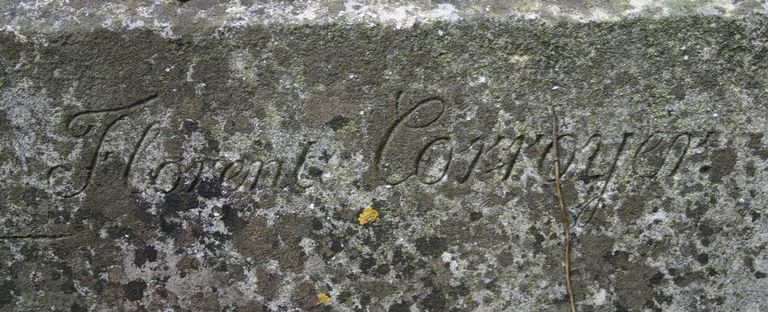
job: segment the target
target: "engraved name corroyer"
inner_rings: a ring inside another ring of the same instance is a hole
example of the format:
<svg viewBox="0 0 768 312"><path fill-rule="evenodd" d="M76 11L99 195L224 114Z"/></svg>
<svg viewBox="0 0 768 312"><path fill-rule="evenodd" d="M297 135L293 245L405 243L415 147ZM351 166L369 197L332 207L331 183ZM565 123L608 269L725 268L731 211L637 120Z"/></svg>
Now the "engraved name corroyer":
<svg viewBox="0 0 768 312"><path fill-rule="evenodd" d="M451 124L446 100L439 96L419 98L408 105L402 103L402 93L398 93L396 107L403 108L387 125L372 151L370 169L378 175L384 184L397 185L412 179L427 185L450 181L465 183L475 179L504 182L531 168L548 182L553 180L551 162L553 142L547 133L507 133L485 132L467 139L460 139L447 125ZM602 182L600 194L615 178L617 171L628 172L634 176L654 179L674 176L687 157L690 147L702 145L719 133L711 131L667 133L563 133L558 137L563 163L563 175L571 175L587 183ZM144 177L161 192L191 191L200 183L205 173L236 189L250 191L259 188L309 187L317 181L302 182L299 176L305 169L306 157L315 146L316 141L296 139L297 153L291 158L268 157L232 158L192 155L193 160L171 157L154 164L152 169L139 175ZM70 116L65 122L66 131L73 137L84 142L79 162L58 164L47 171L48 181L56 195L69 198L82 194L92 185L97 166L111 157L111 152L104 150L105 142L119 124L140 110L157 102L158 96L153 94L130 104L111 109L83 111ZM124 159L119 177L127 181L137 169L135 165L142 150L158 137L162 130L157 121L150 121L134 131L141 134L132 143L131 151ZM407 144L415 145L419 148L401 148ZM542 116L542 120L548 120L548 116Z"/></svg>

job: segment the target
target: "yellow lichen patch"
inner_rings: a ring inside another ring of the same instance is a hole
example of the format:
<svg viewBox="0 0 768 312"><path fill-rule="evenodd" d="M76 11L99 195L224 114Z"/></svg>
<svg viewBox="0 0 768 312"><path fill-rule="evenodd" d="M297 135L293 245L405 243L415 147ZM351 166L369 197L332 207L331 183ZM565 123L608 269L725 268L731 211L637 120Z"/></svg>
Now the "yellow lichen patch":
<svg viewBox="0 0 768 312"><path fill-rule="evenodd" d="M378 220L378 216L379 214L377 210L371 207L366 207L363 211L359 216L358 220L360 225L363 225L374 222Z"/></svg>
<svg viewBox="0 0 768 312"><path fill-rule="evenodd" d="M328 294L324 293L318 293L317 296L317 303L320 304L326 304L330 303L332 299Z"/></svg>

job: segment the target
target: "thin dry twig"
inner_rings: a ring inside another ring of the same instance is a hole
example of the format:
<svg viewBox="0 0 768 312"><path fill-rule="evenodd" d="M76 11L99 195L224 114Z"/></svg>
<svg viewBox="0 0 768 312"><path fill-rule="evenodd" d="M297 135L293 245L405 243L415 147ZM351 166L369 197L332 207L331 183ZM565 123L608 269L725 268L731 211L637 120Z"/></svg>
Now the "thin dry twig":
<svg viewBox="0 0 768 312"><path fill-rule="evenodd" d="M564 264L566 288L568 296L570 309L572 312L576 312L576 308L575 304L574 295L571 283L571 238L569 216L563 198L561 184L561 171L557 136L558 138L558 122L554 108L552 109L553 123L552 138L554 154L555 184L555 194L558 200L564 232Z"/></svg>

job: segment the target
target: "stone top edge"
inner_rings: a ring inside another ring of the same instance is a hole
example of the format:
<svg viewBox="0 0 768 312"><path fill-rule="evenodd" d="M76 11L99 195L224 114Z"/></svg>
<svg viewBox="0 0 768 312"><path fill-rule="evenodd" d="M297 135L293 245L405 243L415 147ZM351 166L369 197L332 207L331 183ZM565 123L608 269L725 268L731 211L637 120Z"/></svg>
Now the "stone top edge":
<svg viewBox="0 0 768 312"><path fill-rule="evenodd" d="M226 2L203 0L169 0L109 2L89 0L0 0L0 31L11 32L20 35L68 31L150 29L168 37L203 28L242 27L257 25L318 25L327 24L382 25L395 28L409 28L419 24L517 20L540 21L544 23L576 23L617 21L634 18L669 18L693 16L712 16L737 19L764 15L768 10L768 4L764 1L694 1L615 0L596 5L573 4L569 1L537 1L479 0L475 1L451 0L438 3L431 1L397 1L391 0L367 1L323 0L293 1L269 1L233 0Z"/></svg>

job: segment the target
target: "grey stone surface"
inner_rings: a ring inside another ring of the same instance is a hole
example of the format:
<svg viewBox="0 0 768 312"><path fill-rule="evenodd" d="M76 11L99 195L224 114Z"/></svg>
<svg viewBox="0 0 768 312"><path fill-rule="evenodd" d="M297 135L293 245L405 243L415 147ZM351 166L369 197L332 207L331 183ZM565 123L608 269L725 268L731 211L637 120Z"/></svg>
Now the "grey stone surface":
<svg viewBox="0 0 768 312"><path fill-rule="evenodd" d="M0 1L0 310L19 311L562 311L567 309L562 269L562 230L553 191L552 110L559 121L565 198L574 223L574 285L579 311L759 311L768 309L768 220L766 204L768 185L768 22L761 2L607 2L603 3L474 1L420 2L215 2L191 0L111 3L84 1ZM359 220L369 206L378 211L378 221L365 223Z"/></svg>

